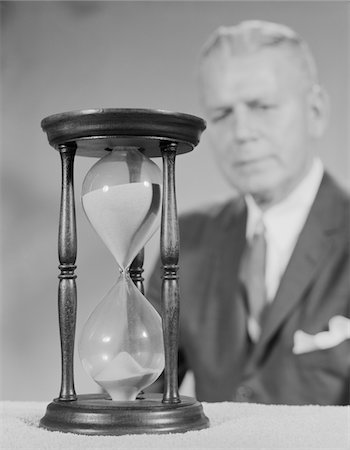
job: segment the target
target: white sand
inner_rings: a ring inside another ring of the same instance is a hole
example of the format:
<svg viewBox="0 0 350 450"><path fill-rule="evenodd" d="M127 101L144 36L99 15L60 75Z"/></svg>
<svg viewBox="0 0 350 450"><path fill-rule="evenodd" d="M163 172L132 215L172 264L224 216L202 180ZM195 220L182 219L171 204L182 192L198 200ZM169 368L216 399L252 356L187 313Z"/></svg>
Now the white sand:
<svg viewBox="0 0 350 450"><path fill-rule="evenodd" d="M128 378L139 375L143 375L150 372L150 369L146 369L142 368L134 358L127 352L123 351L118 354L95 378L96 381L100 381L119 380Z"/></svg>
<svg viewBox="0 0 350 450"><path fill-rule="evenodd" d="M109 394L113 400L125 401L126 400L134 400L139 392L144 388L152 383L156 379L159 374L159 371L141 367L135 359L128 352L121 352L95 377L95 381L103 387Z"/></svg>
<svg viewBox="0 0 350 450"><path fill-rule="evenodd" d="M111 252L120 266L126 268L156 230L160 222L160 208L161 204L160 185L155 185L147 182L118 185L104 188L90 192L84 195L82 200L84 209L92 225Z"/></svg>

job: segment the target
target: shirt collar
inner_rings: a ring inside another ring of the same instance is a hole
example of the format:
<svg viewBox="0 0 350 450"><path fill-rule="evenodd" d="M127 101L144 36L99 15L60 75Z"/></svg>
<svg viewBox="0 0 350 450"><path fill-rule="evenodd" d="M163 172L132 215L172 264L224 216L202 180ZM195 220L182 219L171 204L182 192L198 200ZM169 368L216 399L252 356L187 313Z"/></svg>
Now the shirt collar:
<svg viewBox="0 0 350 450"><path fill-rule="evenodd" d="M322 162L319 158L315 158L308 173L291 193L284 199L263 212L256 203L251 195L246 195L245 198L248 211L246 233L247 240L250 240L253 236L258 222L262 220L267 233L272 239L276 239L279 245L284 246L289 244L285 242L285 238L291 230L300 230L304 223L316 196L318 190L322 179L324 170Z"/></svg>

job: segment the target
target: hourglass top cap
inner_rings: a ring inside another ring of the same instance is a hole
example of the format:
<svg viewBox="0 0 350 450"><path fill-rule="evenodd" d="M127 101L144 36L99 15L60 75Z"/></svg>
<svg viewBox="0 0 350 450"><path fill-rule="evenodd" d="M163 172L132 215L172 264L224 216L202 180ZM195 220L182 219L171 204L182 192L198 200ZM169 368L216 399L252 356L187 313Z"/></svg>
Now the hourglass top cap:
<svg viewBox="0 0 350 450"><path fill-rule="evenodd" d="M99 109L77 110L52 115L43 119L41 123L42 129L46 132L50 145L57 148L61 145L76 145L77 155L100 157L105 155L107 150L118 147L137 147L142 149L146 155L152 157L161 156L161 143L172 142L177 144L177 153L185 153L190 151L198 144L201 135L207 126L204 120L194 115L161 110L122 108L103 108Z"/></svg>

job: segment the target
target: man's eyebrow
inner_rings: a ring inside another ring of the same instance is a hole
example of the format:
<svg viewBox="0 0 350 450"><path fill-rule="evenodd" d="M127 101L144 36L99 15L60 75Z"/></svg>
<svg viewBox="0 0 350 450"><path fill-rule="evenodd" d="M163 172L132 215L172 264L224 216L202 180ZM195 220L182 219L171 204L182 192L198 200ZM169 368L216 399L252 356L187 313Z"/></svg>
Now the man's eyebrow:
<svg viewBox="0 0 350 450"><path fill-rule="evenodd" d="M235 109L234 107L230 105L231 106L217 106L210 108L211 112L216 113L214 112L226 113L231 112Z"/></svg>

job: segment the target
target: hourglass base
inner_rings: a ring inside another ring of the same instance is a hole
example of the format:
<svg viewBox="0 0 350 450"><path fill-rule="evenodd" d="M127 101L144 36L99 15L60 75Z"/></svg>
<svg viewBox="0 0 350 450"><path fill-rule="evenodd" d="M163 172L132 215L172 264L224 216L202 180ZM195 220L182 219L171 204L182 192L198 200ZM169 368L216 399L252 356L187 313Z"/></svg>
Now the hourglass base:
<svg viewBox="0 0 350 450"><path fill-rule="evenodd" d="M192 430L197 430L209 427L209 420L205 415L201 404L193 398L182 396L181 403L173 404L162 403L162 394L156 394L144 395L144 398L126 402L120 402L109 400L107 395L99 394L81 395L74 401L61 401L56 399L48 405L46 413L40 422L40 426L51 431L57 431L93 435L117 435L151 433L155 434L174 433L180 433Z"/></svg>

